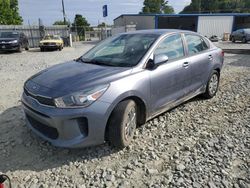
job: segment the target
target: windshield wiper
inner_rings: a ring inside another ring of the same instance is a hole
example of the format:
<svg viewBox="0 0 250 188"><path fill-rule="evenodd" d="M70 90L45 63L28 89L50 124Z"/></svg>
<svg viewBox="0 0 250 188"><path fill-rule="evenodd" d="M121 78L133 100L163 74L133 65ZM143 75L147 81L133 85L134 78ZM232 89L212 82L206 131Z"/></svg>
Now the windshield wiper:
<svg viewBox="0 0 250 188"><path fill-rule="evenodd" d="M93 60L81 58L80 58L75 61L80 61L84 63L91 64L99 65L110 66L116 66L111 64L110 63L98 61L99 60Z"/></svg>

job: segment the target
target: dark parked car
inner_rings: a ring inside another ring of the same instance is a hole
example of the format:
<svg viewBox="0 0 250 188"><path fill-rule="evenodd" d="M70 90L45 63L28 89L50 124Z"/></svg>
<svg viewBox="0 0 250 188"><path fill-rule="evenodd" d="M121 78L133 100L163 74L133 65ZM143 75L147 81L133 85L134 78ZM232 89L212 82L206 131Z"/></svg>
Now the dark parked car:
<svg viewBox="0 0 250 188"><path fill-rule="evenodd" d="M218 42L219 40L218 36L214 35L213 35L208 39L213 42Z"/></svg>
<svg viewBox="0 0 250 188"><path fill-rule="evenodd" d="M240 29L235 31L231 34L230 38L232 42L241 41L244 43L248 43L246 42L250 41L250 29Z"/></svg>
<svg viewBox="0 0 250 188"><path fill-rule="evenodd" d="M13 51L22 52L23 49L28 50L29 50L29 45L28 38L21 32L14 31L12 32L0 32L0 51Z"/></svg>
<svg viewBox="0 0 250 188"><path fill-rule="evenodd" d="M100 144L106 141L112 145L121 148L129 145L134 135L136 126L144 124L148 120L200 94L207 98L215 97L218 89L221 69L223 64L224 52L204 37L194 32L179 30L144 30L134 32L124 33L107 39L76 60L51 67L40 72L33 76L25 82L22 102L28 126L37 134L57 146L66 147L83 147Z"/></svg>

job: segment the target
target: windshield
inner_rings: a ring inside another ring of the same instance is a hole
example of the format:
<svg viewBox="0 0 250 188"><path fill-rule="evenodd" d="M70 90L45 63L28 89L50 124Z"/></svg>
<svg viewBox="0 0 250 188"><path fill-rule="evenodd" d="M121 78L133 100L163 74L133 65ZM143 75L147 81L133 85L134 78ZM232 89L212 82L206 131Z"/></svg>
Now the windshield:
<svg viewBox="0 0 250 188"><path fill-rule="evenodd" d="M44 40L60 40L60 37L58 36L46 36L45 35Z"/></svg>
<svg viewBox="0 0 250 188"><path fill-rule="evenodd" d="M15 32L0 32L0 38L18 38L19 37L19 33Z"/></svg>
<svg viewBox="0 0 250 188"><path fill-rule="evenodd" d="M112 38L110 38L101 43L81 57L81 61L88 63L92 63L105 65L110 66L131 67L137 65L141 59L145 54L150 47L159 36L160 35L152 34L123 34Z"/></svg>
<svg viewBox="0 0 250 188"><path fill-rule="evenodd" d="M250 34L250 29L244 29L245 32Z"/></svg>

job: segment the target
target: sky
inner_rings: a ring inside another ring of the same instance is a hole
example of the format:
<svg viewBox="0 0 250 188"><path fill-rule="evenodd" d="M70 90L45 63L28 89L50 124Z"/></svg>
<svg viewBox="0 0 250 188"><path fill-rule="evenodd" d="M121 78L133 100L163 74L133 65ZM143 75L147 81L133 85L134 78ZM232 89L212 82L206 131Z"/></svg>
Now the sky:
<svg viewBox="0 0 250 188"><path fill-rule="evenodd" d="M140 12L143 6L143 0L128 0L124 1L120 0L64 0L66 16L72 22L74 18L75 14L80 14L84 16L93 27L104 21L109 24L113 24L114 19L122 14L136 14ZM52 25L55 21L59 20L63 20L62 11L62 4L61 0L19 0L19 9L20 13L24 20L24 24L28 24L28 20L32 25L38 25L38 20L40 17L44 25ZM176 13L180 12L185 6L189 4L191 0L169 0L169 4L174 7ZM108 5L108 17L104 19L102 16L102 6L106 4Z"/></svg>

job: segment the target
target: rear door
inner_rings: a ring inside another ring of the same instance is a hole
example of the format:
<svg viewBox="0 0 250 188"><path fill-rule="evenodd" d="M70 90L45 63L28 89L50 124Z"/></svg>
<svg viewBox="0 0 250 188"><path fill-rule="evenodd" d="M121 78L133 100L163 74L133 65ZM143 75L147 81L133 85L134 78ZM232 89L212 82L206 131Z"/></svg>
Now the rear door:
<svg viewBox="0 0 250 188"><path fill-rule="evenodd" d="M244 33L245 32L241 29L237 31L236 38L234 39L239 40L241 41L243 37Z"/></svg>
<svg viewBox="0 0 250 188"><path fill-rule="evenodd" d="M210 69L211 65L211 61L213 61L213 54L211 50L209 49L209 45L208 41L204 38L198 35L192 34L185 34L185 38L186 48L188 56L187 60L188 66L187 72L188 76L187 80L189 81L187 90L190 94L191 93L195 92L203 87L206 83L209 76Z"/></svg>
<svg viewBox="0 0 250 188"><path fill-rule="evenodd" d="M163 54L168 55L169 61L159 66L153 70L149 70L151 85L150 91L151 93L151 107L153 116L156 112L162 111L172 103L185 96L185 90L187 86L187 68L184 67L185 62L185 54L183 42L181 34L175 34L170 36L169 36L162 40L156 49L153 55Z"/></svg>

